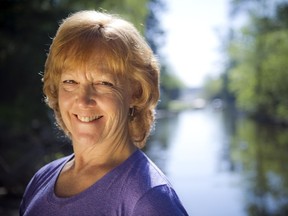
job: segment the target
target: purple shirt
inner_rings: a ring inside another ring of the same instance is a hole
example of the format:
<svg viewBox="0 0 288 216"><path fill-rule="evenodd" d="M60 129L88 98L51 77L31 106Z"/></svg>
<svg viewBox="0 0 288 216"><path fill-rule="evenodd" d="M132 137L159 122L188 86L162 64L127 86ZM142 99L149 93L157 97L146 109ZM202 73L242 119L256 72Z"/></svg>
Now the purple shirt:
<svg viewBox="0 0 288 216"><path fill-rule="evenodd" d="M40 169L34 176L27 187L20 208L20 216L27 216L95 216L139 216L143 215L152 216L175 216L188 215L182 205L177 195L163 173L147 157L142 151L138 150L128 158L128 159L108 173L102 178L90 187L82 192L74 196L66 198L57 197L54 192L54 188L56 180L62 168L74 155L70 156L54 161Z"/></svg>

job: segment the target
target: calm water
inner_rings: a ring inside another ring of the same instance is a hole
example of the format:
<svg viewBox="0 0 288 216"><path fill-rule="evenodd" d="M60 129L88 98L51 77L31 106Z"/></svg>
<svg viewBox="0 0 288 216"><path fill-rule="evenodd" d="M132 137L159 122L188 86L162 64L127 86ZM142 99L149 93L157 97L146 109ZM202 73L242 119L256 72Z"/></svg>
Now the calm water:
<svg viewBox="0 0 288 216"><path fill-rule="evenodd" d="M159 119L156 126L156 130L151 138L146 152L160 167L166 173L181 199L190 216L243 216L288 215L288 130L284 128L261 126L249 120L241 119L235 122L233 117L226 116L220 111L215 111L211 109L186 111L168 118Z"/></svg>

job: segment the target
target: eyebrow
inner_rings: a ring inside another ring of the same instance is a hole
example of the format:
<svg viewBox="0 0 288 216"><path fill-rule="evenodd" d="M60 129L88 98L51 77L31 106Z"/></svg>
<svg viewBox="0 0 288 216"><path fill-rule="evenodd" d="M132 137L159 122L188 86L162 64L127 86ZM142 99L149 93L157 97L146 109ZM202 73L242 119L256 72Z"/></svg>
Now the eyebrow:
<svg viewBox="0 0 288 216"><path fill-rule="evenodd" d="M93 78L91 80L100 81L104 80L111 81L115 84L119 83L119 79L118 76L108 71L109 70L103 71L97 71L97 73L94 69L94 71L91 71L91 75L89 77ZM78 71L80 73L82 72L80 71L64 70L61 74L61 76L60 77L64 75L65 76L74 76L75 73L77 76ZM98 75L95 75L96 74Z"/></svg>

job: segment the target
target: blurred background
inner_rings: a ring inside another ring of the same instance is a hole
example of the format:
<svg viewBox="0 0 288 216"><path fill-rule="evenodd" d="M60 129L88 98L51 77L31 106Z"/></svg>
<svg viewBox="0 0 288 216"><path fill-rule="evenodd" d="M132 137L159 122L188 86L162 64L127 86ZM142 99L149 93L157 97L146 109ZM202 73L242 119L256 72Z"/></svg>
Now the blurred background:
<svg viewBox="0 0 288 216"><path fill-rule="evenodd" d="M161 62L161 100L158 107L156 126L144 150L150 157L166 174L173 184L189 214L201 216L281 216L288 215L288 0L282 0L89 0L0 0L0 185L0 215L11 216L18 215L18 207L24 190L31 177L41 166L55 159L71 153L70 143L55 126L53 114L45 105L43 101L41 75L51 40L54 36L60 21L70 13L84 9L102 10L119 14L133 22L150 44Z"/></svg>

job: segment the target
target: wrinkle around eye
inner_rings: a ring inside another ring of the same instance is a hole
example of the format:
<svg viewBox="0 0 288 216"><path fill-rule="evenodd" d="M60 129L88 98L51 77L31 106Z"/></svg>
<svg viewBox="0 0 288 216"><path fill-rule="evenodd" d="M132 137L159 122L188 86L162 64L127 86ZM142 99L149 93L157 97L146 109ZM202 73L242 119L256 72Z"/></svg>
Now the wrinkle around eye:
<svg viewBox="0 0 288 216"><path fill-rule="evenodd" d="M103 93L111 93L114 91L114 87L113 85L109 86L111 85L107 85L100 83L96 83L98 84L94 84L94 88L96 92Z"/></svg>
<svg viewBox="0 0 288 216"><path fill-rule="evenodd" d="M110 87L114 87L114 84L108 81L100 81L93 84L97 86L98 85L102 86L101 85Z"/></svg>
<svg viewBox="0 0 288 216"><path fill-rule="evenodd" d="M115 86L112 82L106 81L100 81L94 84L94 90L95 88L96 92L106 94L119 95L123 94L124 90L123 92L123 87L121 88L120 86L116 85Z"/></svg>
<svg viewBox="0 0 288 216"><path fill-rule="evenodd" d="M101 84L106 86L113 87L114 87L114 84L110 83L112 82L102 81Z"/></svg>
<svg viewBox="0 0 288 216"><path fill-rule="evenodd" d="M72 91L76 89L78 85L78 83L76 81L72 80L64 80L61 82L61 86L64 90L68 91Z"/></svg>

